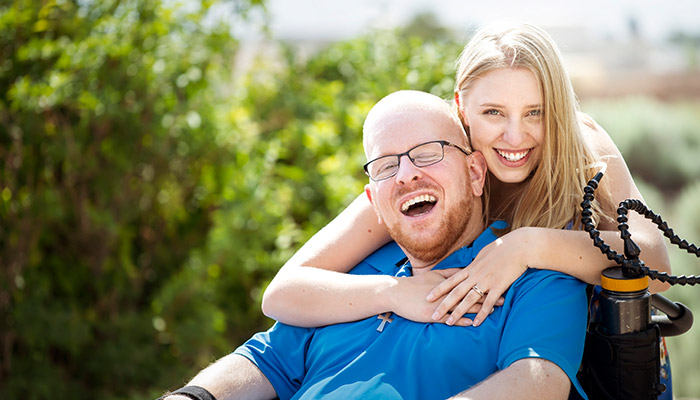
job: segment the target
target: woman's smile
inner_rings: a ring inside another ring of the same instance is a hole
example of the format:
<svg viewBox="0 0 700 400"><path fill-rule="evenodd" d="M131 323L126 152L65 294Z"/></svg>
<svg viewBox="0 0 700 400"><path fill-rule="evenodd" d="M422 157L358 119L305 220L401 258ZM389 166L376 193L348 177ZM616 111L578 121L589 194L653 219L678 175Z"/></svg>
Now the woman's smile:
<svg viewBox="0 0 700 400"><path fill-rule="evenodd" d="M489 171L499 180L506 183L515 183L524 181L537 166L541 152L541 145L544 139L544 119L542 111L542 101L538 83L533 73L526 68L499 68L485 74L464 92L460 110L469 129L472 144L476 150L481 150L486 159Z"/></svg>

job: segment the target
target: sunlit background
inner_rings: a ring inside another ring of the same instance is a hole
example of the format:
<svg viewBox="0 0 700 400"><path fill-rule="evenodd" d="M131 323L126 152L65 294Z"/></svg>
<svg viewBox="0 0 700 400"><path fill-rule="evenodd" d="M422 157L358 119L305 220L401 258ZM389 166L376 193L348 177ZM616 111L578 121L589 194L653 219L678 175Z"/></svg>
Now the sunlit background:
<svg viewBox="0 0 700 400"><path fill-rule="evenodd" d="M19 0L0 5L0 294L0 398L151 399L182 384L196 372L272 322L260 313L260 299L265 286L294 251L360 193L366 178L362 172L361 124L369 108L382 96L399 89L423 89L446 98L452 97L455 59L477 25L502 20L529 22L545 28L558 42L584 112L593 116L611 135L622 152L648 204L688 241L700 243L700 38L700 1L505 1L489 2L434 0L291 1ZM700 398L700 329L697 325L684 335L669 340L676 398ZM669 246L674 273L700 275L700 262L693 256ZM700 287L677 287L665 293L700 313Z"/></svg>
<svg viewBox="0 0 700 400"><path fill-rule="evenodd" d="M326 2L306 0L302 1L268 1L269 27L275 37L291 43L304 54L319 51L332 42L352 39L376 30L407 27L409 32L445 30L458 40L466 41L474 28L482 24L498 21L530 22L545 28L559 44L584 111L589 113L613 136L633 171L650 207L663 215L680 235L695 243L700 241L700 211L697 200L700 193L700 3L692 0L664 3L651 0L564 2L555 0L528 2L514 0L493 2L446 0L426 1L422 0L346 1ZM674 376L676 396L700 397L700 386L694 377L700 370L700 330L697 326L684 336L668 339ZM669 246L675 274L700 274L700 263L693 256ZM696 287L681 287L670 290L667 295L700 311L700 293ZM245 30L241 30L249 42L240 60L243 66L248 55L259 53L265 41Z"/></svg>

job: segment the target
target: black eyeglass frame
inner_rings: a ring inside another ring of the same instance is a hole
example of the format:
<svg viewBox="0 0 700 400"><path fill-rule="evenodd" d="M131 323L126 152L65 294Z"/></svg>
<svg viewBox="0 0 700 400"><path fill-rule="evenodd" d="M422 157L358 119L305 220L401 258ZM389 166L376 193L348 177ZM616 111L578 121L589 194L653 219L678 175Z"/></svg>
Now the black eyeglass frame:
<svg viewBox="0 0 700 400"><path fill-rule="evenodd" d="M405 155L417 168L421 168L436 164L444 159L444 147L447 146L454 147L469 157L473 152L464 149L459 146L444 140L436 140L422 143L415 146L405 152L398 154L394 154L382 156L369 161L363 167L366 175L372 180L376 182L382 181L390 178L396 175L400 166L401 158ZM432 143L439 143L441 146L442 156L438 159L427 164L417 165L415 159L408 154L417 148ZM369 165L379 160L389 158L394 156L397 160L396 169L391 175L378 179L372 177L369 172Z"/></svg>

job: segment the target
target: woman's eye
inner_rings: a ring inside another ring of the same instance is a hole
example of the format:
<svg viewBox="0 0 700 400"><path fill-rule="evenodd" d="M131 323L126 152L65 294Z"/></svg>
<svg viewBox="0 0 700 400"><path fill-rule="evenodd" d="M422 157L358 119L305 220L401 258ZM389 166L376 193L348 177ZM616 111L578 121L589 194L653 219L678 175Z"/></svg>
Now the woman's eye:
<svg viewBox="0 0 700 400"><path fill-rule="evenodd" d="M493 109L489 109L484 111L484 114L489 115L498 115L500 114L498 110Z"/></svg>
<svg viewBox="0 0 700 400"><path fill-rule="evenodd" d="M528 114L528 115L533 116L540 116L541 114L541 110L537 109L538 110L531 110Z"/></svg>

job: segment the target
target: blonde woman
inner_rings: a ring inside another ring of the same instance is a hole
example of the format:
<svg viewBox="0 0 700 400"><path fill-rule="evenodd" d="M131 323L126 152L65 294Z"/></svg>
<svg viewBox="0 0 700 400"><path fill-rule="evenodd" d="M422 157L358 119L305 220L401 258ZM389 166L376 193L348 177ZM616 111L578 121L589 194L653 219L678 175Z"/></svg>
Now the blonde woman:
<svg viewBox="0 0 700 400"><path fill-rule="evenodd" d="M566 273L592 284L600 284L600 271L615 264L602 255L579 225L582 187L601 168L606 168L604 183L595 196L602 200L594 206L602 239L619 253L623 252L615 219L617 203L628 198L643 199L619 151L607 133L590 118L580 113L573 89L556 44L546 32L531 24L501 27L485 27L476 32L458 59L454 101L474 150L484 153L489 171L485 197L487 220L506 220L510 226L497 241L484 248L467 268L426 281L416 277L358 276L344 273L390 240L385 228L379 224L364 193L303 246L283 267L267 288L263 298L263 312L272 318L289 324L310 327L351 321L390 311L415 321L478 326L487 318L491 309L500 304L501 296L527 268L548 269ZM670 261L660 232L636 213L630 213L629 225L646 264L670 274ZM667 285L652 280L650 290L656 292L666 290ZM431 207L429 203L412 205L412 212L420 212L419 206ZM667 389L662 398L671 398L673 392ZM670 374L670 367L665 363L666 375Z"/></svg>
<svg viewBox="0 0 700 400"><path fill-rule="evenodd" d="M502 28L486 28L478 31L464 49L458 61L454 101L473 148L484 153L489 171L486 202L488 220L502 219L510 224L499 240L484 248L469 267L437 281L379 276L353 276L343 273L390 240L386 230L378 223L367 199L362 194L336 218L305 244L282 268L266 290L263 300L264 314L283 322L301 326L315 326L350 321L389 311L416 321L479 326L507 289L527 268L548 269L566 273L592 284L599 284L601 270L614 265L591 242L579 225L579 206L584 185L602 166L606 166L605 185L597 196L602 201L595 205L601 237L617 251L623 252L615 220L617 203L628 198L642 198L619 151L607 133L592 120L579 112L575 96L556 44L546 32L530 24ZM636 213L631 213L629 224L646 263L664 272L670 272L670 262L661 234ZM655 292L667 289L664 284L653 281L649 290ZM410 207L431 206L427 202ZM479 310L474 317L462 317Z"/></svg>

